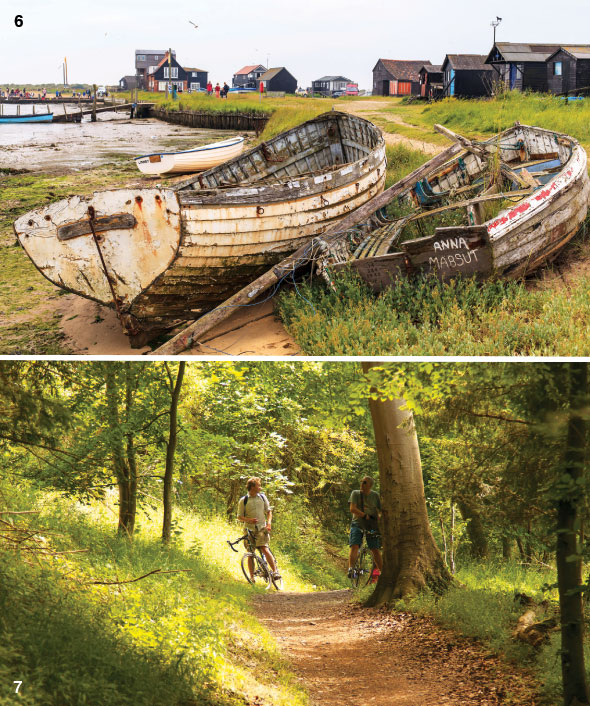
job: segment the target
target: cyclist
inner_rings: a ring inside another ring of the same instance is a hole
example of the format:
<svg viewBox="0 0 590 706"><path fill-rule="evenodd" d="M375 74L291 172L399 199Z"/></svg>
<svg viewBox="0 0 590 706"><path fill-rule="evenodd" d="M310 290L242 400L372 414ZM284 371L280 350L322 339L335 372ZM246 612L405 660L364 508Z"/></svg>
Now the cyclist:
<svg viewBox="0 0 590 706"><path fill-rule="evenodd" d="M381 505L379 494L372 490L373 479L366 475L361 481L360 490L353 490L349 499L350 509L353 516L350 529L349 542L350 547L348 577L351 578L353 574L353 568L357 559L360 546L362 542L364 533L366 532L367 545L373 556L378 571L382 572L383 562L380 550L381 540L378 525L378 519L380 515Z"/></svg>
<svg viewBox="0 0 590 706"><path fill-rule="evenodd" d="M238 506L238 520L244 523L245 527L254 531L256 547L262 551L268 563L275 578L279 578L274 558L269 549L269 534L271 530L272 516L272 510L267 498L261 491L261 480L257 477L250 477L247 482L247 494L240 499ZM249 556L248 566L252 582L254 582L254 560Z"/></svg>

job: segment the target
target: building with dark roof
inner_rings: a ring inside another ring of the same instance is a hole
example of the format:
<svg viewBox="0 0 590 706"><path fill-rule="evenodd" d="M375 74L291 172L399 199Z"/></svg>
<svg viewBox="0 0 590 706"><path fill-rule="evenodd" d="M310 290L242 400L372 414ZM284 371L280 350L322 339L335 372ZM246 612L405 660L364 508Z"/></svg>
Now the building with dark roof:
<svg viewBox="0 0 590 706"><path fill-rule="evenodd" d="M259 80L263 85L265 91L274 91L294 94L297 88L297 81L285 67L269 68L265 73L260 76Z"/></svg>
<svg viewBox="0 0 590 706"><path fill-rule="evenodd" d="M431 100L441 97L443 92L443 74L441 65L435 65L429 64L422 67L419 72L420 90L421 97Z"/></svg>
<svg viewBox="0 0 590 706"><path fill-rule="evenodd" d="M412 61L400 60L379 59L373 70L373 94L378 95L393 96L420 95L420 83L419 72L421 68L427 65L432 65L429 60Z"/></svg>
<svg viewBox="0 0 590 706"><path fill-rule="evenodd" d="M137 49L135 52L135 71L138 78L138 87L141 89L146 89L148 85L148 75L153 72L164 57L167 56L168 50L147 50ZM172 50L172 57L176 56L175 50Z"/></svg>
<svg viewBox="0 0 590 706"><path fill-rule="evenodd" d="M260 64L258 65L251 65L245 66L233 75L232 83L233 87L246 88L258 88L260 78L267 70L267 68Z"/></svg>
<svg viewBox="0 0 590 706"><path fill-rule="evenodd" d="M563 94L583 92L590 93L590 45L563 45L546 59L547 71L547 85L550 92L556 94Z"/></svg>
<svg viewBox="0 0 590 706"><path fill-rule="evenodd" d="M123 76L119 81L119 90L124 91L130 90L134 90L139 87L138 80L138 76Z"/></svg>
<svg viewBox="0 0 590 706"><path fill-rule="evenodd" d="M554 52L560 49L560 44L535 44L500 42L496 42L486 58L486 64L491 65L495 72L495 80L506 89L523 91L528 90L543 92L548 91L547 60Z"/></svg>
<svg viewBox="0 0 590 706"><path fill-rule="evenodd" d="M486 64L486 55L460 54L447 54L441 68L444 82L443 93L444 97L477 97L491 95L492 91L494 73L492 67Z"/></svg>
<svg viewBox="0 0 590 706"><path fill-rule="evenodd" d="M186 68L182 67L173 55L169 63L167 52L157 66L148 75L148 90L155 92L159 92L166 91L166 84L174 86L179 91L195 90L206 87L207 82L208 72L204 70L196 68Z"/></svg>
<svg viewBox="0 0 590 706"><path fill-rule="evenodd" d="M316 94L317 93L326 96L331 96L334 92L339 91L345 92L347 85L354 83L349 79L343 76L328 75L312 81L312 93Z"/></svg>

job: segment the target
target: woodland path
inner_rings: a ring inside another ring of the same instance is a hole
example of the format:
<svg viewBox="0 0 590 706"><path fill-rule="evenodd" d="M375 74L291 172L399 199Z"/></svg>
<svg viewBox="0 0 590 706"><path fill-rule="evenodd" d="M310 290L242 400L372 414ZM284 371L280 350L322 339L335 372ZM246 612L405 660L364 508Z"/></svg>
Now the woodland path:
<svg viewBox="0 0 590 706"><path fill-rule="evenodd" d="M277 640L282 652L307 690L312 706L465 706L486 706L526 704L532 706L538 704L531 676L524 671L506 664L488 653L477 642L435 625L431 619L406 613L396 613L382 609L367 609L351 603L351 590L310 593L273 593L259 597L257 604L258 616Z"/></svg>

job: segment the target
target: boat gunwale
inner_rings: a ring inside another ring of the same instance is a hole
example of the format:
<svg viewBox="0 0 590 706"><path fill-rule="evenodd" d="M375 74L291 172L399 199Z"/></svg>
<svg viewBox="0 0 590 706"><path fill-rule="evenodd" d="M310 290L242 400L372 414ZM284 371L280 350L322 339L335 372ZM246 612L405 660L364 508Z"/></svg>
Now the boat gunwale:
<svg viewBox="0 0 590 706"><path fill-rule="evenodd" d="M172 152L159 152L146 154L133 158L134 161L153 156L175 156L197 152L201 152L235 146L246 139L242 136L238 136L234 138L229 138L218 143L213 143L197 148L189 150L184 150Z"/></svg>
<svg viewBox="0 0 590 706"><path fill-rule="evenodd" d="M297 134L307 126L331 121L345 119L353 123L357 122L366 124L369 130L375 134L376 142L374 147L365 146L369 150L365 156L352 162L345 163L341 166L352 165L368 157L377 149L382 146L385 148L385 141L383 135L377 126L366 119L353 114L333 110L326 112L278 134L266 141L261 142L242 154L210 169L172 186L174 190L180 193L185 192L189 193L193 192L198 193L205 191L213 192L222 189L226 191L227 187L211 187L207 189L193 189L193 185L208 177L210 173L222 167L230 167L239 161L248 158L255 153L262 151L263 146L270 147L276 142L283 139L287 140L290 135ZM235 186L230 188L239 188L239 182Z"/></svg>

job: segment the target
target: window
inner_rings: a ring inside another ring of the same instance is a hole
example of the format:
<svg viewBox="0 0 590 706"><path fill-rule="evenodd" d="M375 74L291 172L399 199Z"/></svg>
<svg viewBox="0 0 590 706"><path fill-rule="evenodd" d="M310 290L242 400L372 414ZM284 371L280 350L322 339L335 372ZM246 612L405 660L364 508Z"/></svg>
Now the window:
<svg viewBox="0 0 590 706"><path fill-rule="evenodd" d="M143 62L146 61L146 55L139 55L139 53L136 57L136 59L139 63L139 61Z"/></svg>
<svg viewBox="0 0 590 706"><path fill-rule="evenodd" d="M554 62L553 65L553 75L557 76L561 76L562 74L562 63L561 61L559 62Z"/></svg>
<svg viewBox="0 0 590 706"><path fill-rule="evenodd" d="M198 82L191 82L190 86L191 90L196 90L200 88L200 83Z"/></svg>
<svg viewBox="0 0 590 706"><path fill-rule="evenodd" d="M150 66L148 69L148 74L152 74L156 71L157 67L158 66Z"/></svg>
<svg viewBox="0 0 590 706"><path fill-rule="evenodd" d="M166 91L166 81L159 81L158 84L158 90L163 92Z"/></svg>
<svg viewBox="0 0 590 706"><path fill-rule="evenodd" d="M192 73L192 77L198 77L198 72L194 71Z"/></svg>
<svg viewBox="0 0 590 706"><path fill-rule="evenodd" d="M171 67L171 78L178 78L178 67ZM169 78L169 67L165 65L164 70L164 78Z"/></svg>
<svg viewBox="0 0 590 706"><path fill-rule="evenodd" d="M158 61L159 59L159 55L154 55L153 58L154 61Z"/></svg>

